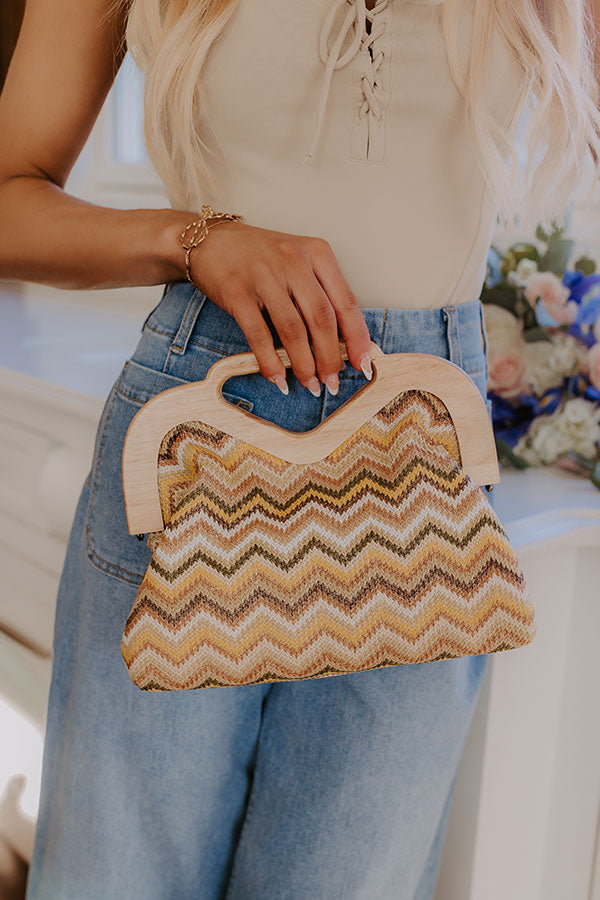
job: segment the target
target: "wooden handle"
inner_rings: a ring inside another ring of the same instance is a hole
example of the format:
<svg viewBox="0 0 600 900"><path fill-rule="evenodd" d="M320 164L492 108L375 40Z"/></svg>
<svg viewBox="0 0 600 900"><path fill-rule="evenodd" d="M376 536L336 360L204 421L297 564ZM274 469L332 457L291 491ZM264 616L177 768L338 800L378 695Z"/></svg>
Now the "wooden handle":
<svg viewBox="0 0 600 900"><path fill-rule="evenodd" d="M221 388L228 379L234 376L255 373L260 371L258 361L253 352L246 352L225 357L213 364L206 374L203 383L210 386L214 392L214 402L220 404L225 403L228 407L232 405L222 396ZM291 367L292 363L285 348L275 348L285 368ZM379 346L372 340L368 351L371 358L385 355ZM345 342L339 342L341 356L343 360L349 360Z"/></svg>
<svg viewBox="0 0 600 900"><path fill-rule="evenodd" d="M164 528L158 490L157 462L161 441L170 430L185 422L200 421L292 463L307 464L323 459L400 392L410 390L422 390L435 395L444 403L452 419L458 438L462 467L476 484L495 484L500 479L492 425L484 399L470 376L453 363L435 355L418 353L386 354L372 341L371 354L374 377L315 428L302 432L293 432L231 404L221 394L220 387L229 377L260 371L254 353L234 354L213 363L204 380L167 389L149 400L136 414L130 424L124 441L122 461L123 490L129 534L158 532ZM276 350L286 366L291 364L284 349Z"/></svg>

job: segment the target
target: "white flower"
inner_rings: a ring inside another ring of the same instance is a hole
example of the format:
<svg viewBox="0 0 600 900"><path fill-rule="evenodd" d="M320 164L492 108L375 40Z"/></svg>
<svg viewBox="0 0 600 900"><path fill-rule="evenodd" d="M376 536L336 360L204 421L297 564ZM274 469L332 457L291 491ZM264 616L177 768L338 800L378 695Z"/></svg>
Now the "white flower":
<svg viewBox="0 0 600 900"><path fill-rule="evenodd" d="M538 417L516 445L515 452L532 464L550 464L569 451L573 451L587 458L592 458L595 454L597 445L600 441L600 410L594 403L582 398L570 398L562 408L551 415Z"/></svg>
<svg viewBox="0 0 600 900"><path fill-rule="evenodd" d="M583 426L593 420L592 412L593 408L592 404L583 398L577 397L568 400L565 405L563 412L563 418L566 426L575 428Z"/></svg>
<svg viewBox="0 0 600 900"><path fill-rule="evenodd" d="M528 258L523 258L518 262L516 269L516 273L523 283L527 282L532 275L538 271L538 266L536 261Z"/></svg>
<svg viewBox="0 0 600 900"><path fill-rule="evenodd" d="M541 416L534 421L527 434L522 437L515 449L517 453L522 455L530 462L534 464L550 464L570 449L568 438L557 427L553 416Z"/></svg>
<svg viewBox="0 0 600 900"><path fill-rule="evenodd" d="M522 337L522 326L520 320L507 310L494 304L484 304L483 308L486 331L489 339L489 344L512 343Z"/></svg>
<svg viewBox="0 0 600 900"><path fill-rule="evenodd" d="M505 277L507 282L514 287L519 287L524 285L524 283L518 275L516 270L510 270Z"/></svg>
<svg viewBox="0 0 600 900"><path fill-rule="evenodd" d="M510 270L505 276L508 283L516 287L523 287L527 285L530 278L537 273L538 269L537 262L525 257L519 261L514 270Z"/></svg>
<svg viewBox="0 0 600 900"><path fill-rule="evenodd" d="M591 382L594 387L600 390L600 343L596 343L588 351L586 371Z"/></svg>
<svg viewBox="0 0 600 900"><path fill-rule="evenodd" d="M567 333L558 331L551 336L551 343L544 341L539 341L527 343L524 351L527 359L527 370L525 379L533 393L540 396L548 389L560 385L563 377L572 375L582 371L587 358L587 349L575 338Z"/></svg>

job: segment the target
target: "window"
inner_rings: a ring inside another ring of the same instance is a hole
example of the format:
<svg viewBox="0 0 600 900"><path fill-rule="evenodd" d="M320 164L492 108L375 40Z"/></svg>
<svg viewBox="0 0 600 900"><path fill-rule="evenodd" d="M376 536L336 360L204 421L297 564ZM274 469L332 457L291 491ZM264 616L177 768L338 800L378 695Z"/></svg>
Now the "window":
<svg viewBox="0 0 600 900"><path fill-rule="evenodd" d="M127 53L88 140L71 174L67 188L70 192L91 202L122 208L146 206L151 207L169 206L164 187L147 156L143 134L143 77L135 65L131 56Z"/></svg>

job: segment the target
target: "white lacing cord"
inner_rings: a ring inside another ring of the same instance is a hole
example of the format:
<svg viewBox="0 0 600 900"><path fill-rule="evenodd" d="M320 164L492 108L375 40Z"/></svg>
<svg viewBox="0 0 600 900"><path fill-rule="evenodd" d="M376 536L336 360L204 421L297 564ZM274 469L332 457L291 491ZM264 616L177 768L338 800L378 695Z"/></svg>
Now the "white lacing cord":
<svg viewBox="0 0 600 900"><path fill-rule="evenodd" d="M365 0L335 0L321 28L319 52L321 60L325 66L325 70L317 116L317 121L309 151L302 162L306 163L313 155L319 139L333 71L346 65L354 58L359 49L370 46L381 34L386 26L382 23L380 27L375 27L377 17L388 5L391 0L377 0L372 10L367 10ZM363 76L362 81L364 99L360 109L361 119L372 107L378 122L381 118L381 109L376 97L377 71L383 59L381 51L373 60L369 77ZM349 2L350 6L330 51L326 44L330 36L334 19L339 9ZM350 45L344 54L340 55L341 47L352 25L354 29L354 36ZM371 22L371 33L366 32L366 19Z"/></svg>

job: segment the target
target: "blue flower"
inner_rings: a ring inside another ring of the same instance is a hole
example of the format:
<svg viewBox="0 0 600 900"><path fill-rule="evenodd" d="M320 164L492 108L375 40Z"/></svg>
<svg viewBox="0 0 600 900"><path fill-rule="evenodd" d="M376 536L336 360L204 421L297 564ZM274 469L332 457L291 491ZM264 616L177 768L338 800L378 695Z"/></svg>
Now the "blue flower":
<svg viewBox="0 0 600 900"><path fill-rule="evenodd" d="M577 319L578 324L586 324L590 326L594 325L596 321L600 316L600 292L599 294L586 302L582 302Z"/></svg>
<svg viewBox="0 0 600 900"><path fill-rule="evenodd" d="M562 281L570 290L570 299L580 303L584 300L589 291L595 288L593 296L600 290L596 285L600 285L600 274L584 275L580 270L572 271L567 270L564 274Z"/></svg>
<svg viewBox="0 0 600 900"><path fill-rule="evenodd" d="M494 434L499 438L505 440L512 448L516 445L523 434L527 432L534 418L539 414L540 410L537 398L531 394L522 394L512 402L491 391L487 394L492 401L492 417Z"/></svg>
<svg viewBox="0 0 600 900"><path fill-rule="evenodd" d="M511 401L500 396L491 390L488 395L492 402L493 431L496 437L505 441L512 447L516 446L519 440L529 429L535 418L539 416L552 414L559 406L563 394L564 384L549 389L539 398L532 394L522 394Z"/></svg>
<svg viewBox="0 0 600 900"><path fill-rule="evenodd" d="M487 272L485 284L489 288L493 287L502 280L501 265L503 257L494 246L491 246L488 251L487 264Z"/></svg>

